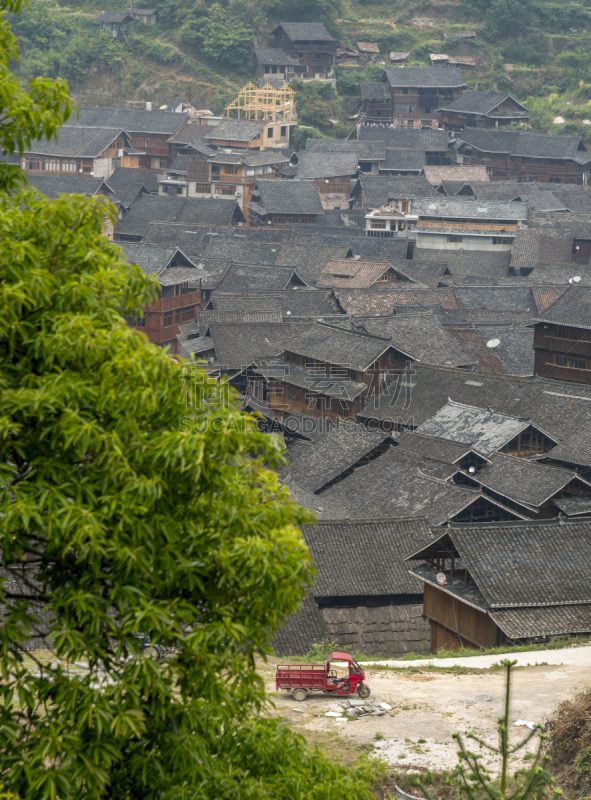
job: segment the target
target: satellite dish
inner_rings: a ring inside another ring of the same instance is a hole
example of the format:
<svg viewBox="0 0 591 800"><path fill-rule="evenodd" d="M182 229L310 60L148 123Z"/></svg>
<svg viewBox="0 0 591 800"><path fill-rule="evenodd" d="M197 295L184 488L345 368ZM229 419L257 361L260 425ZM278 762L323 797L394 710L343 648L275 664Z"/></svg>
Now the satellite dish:
<svg viewBox="0 0 591 800"><path fill-rule="evenodd" d="M446 576L444 573L440 572L436 574L436 579L439 584L442 585L446 584L447 580Z"/></svg>
<svg viewBox="0 0 591 800"><path fill-rule="evenodd" d="M468 471L470 474L474 474L476 472L476 468L472 465L471 465L468 470Z"/></svg>
<svg viewBox="0 0 591 800"><path fill-rule="evenodd" d="M287 315L291 315L291 311L288 310L286 313Z"/></svg>
<svg viewBox="0 0 591 800"><path fill-rule="evenodd" d="M492 349L496 347L500 344L500 339L496 338L492 339L487 342L487 347Z"/></svg>
<svg viewBox="0 0 591 800"><path fill-rule="evenodd" d="M579 276L574 276L572 279L573 283L578 283L581 281L581 277Z"/></svg>

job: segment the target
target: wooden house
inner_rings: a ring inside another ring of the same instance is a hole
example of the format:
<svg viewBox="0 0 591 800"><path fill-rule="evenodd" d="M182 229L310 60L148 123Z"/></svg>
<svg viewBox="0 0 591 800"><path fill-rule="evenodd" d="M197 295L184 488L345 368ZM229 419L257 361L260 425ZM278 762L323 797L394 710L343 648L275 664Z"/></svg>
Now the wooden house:
<svg viewBox="0 0 591 800"><path fill-rule="evenodd" d="M125 12L133 17L133 19L147 25L155 25L157 21L158 13L157 9L140 9L132 7L125 9Z"/></svg>
<svg viewBox="0 0 591 800"><path fill-rule="evenodd" d="M359 84L361 99L360 118L366 123L392 124L392 99L388 88L386 84L381 82L375 82L361 81Z"/></svg>
<svg viewBox="0 0 591 800"><path fill-rule="evenodd" d="M125 38L135 18L129 12L117 12L105 11L95 18L94 22L99 25L101 29L109 30L113 39Z"/></svg>
<svg viewBox="0 0 591 800"><path fill-rule="evenodd" d="M179 326L192 321L201 302L201 291L200 280L202 272L196 263L186 256L177 247L166 247L153 244L123 242L118 245L122 248L128 262L141 267L147 275L156 275L160 287L159 298L154 302L125 317L128 326L145 334L152 343L164 348L168 348L171 354L179 353L177 338Z"/></svg>
<svg viewBox="0 0 591 800"><path fill-rule="evenodd" d="M436 110L440 121L447 130L459 132L463 131L465 127L478 128L498 128L502 126L520 122L526 122L528 118L528 109L508 94L472 91L468 91L447 105Z"/></svg>
<svg viewBox="0 0 591 800"><path fill-rule="evenodd" d="M555 446L557 439L527 418L512 416L495 411L491 408L480 408L471 406L448 399L447 403L434 415L417 427L417 432L430 436L435 436L470 445L487 457L494 453L502 453L523 458L527 458L547 452Z"/></svg>
<svg viewBox="0 0 591 800"><path fill-rule="evenodd" d="M467 86L461 70L456 68L443 69L435 67L424 68L406 67L388 67L383 72L381 80L387 87L390 94L392 107L392 117L398 126L406 128L438 127L437 109L451 103L466 91Z"/></svg>
<svg viewBox="0 0 591 800"><path fill-rule="evenodd" d="M107 179L117 167L126 167L137 168L143 155L142 151L135 149L130 143L131 138L127 132L113 128L104 128L73 126L66 125L59 130L57 141L37 140L31 144L31 148L25 151L21 158L21 168L33 174L47 174L91 177Z"/></svg>
<svg viewBox="0 0 591 800"><path fill-rule="evenodd" d="M310 224L316 224L318 217L324 213L323 206L314 181L310 180L265 180L257 180L251 194L251 199L246 205L250 212L249 216L251 224L262 224L276 226L281 226L289 223Z"/></svg>
<svg viewBox="0 0 591 800"><path fill-rule="evenodd" d="M272 33L276 40L276 45L301 64L307 66L307 72L302 76L306 79L326 79L330 77L334 67L338 42L331 36L322 23L305 23L281 22Z"/></svg>
<svg viewBox="0 0 591 800"><path fill-rule="evenodd" d="M351 190L351 180L357 176L358 170L358 156L356 150L351 149L342 152L305 150L299 153L295 177L300 180L313 180L321 200L324 209L348 209Z"/></svg>
<svg viewBox="0 0 591 800"><path fill-rule="evenodd" d="M254 53L256 65L258 86L261 88L266 84L272 85L276 84L280 85L291 82L293 78L301 76L307 72L307 67L300 64L299 60L289 55L280 48L268 48L254 47Z"/></svg>
<svg viewBox="0 0 591 800"><path fill-rule="evenodd" d="M514 180L521 182L567 183L586 186L588 181L591 156L579 135L555 135L495 129L483 129L465 127L457 137L456 151L458 163L484 165L488 168L491 180Z"/></svg>
<svg viewBox="0 0 591 800"><path fill-rule="evenodd" d="M126 132L129 136L131 146L140 154L137 165L145 169L164 170L172 160L174 155L168 140L190 118L187 113L172 113L161 111L152 111L110 108L97 109L81 108L78 118L73 118L62 128L91 127L99 129L117 128Z"/></svg>
<svg viewBox="0 0 591 800"><path fill-rule="evenodd" d="M376 61L379 55L379 46L377 43L367 42L357 42L357 48L361 56L360 63L365 64Z"/></svg>
<svg viewBox="0 0 591 800"><path fill-rule="evenodd" d="M278 656L299 655L309 650L312 644L325 640L335 641L342 649L350 652L358 649L375 656L400 658L408 653L429 653L429 625L422 617L422 597L403 560L403 554L421 544L427 544L431 535L427 520L423 517L339 520L329 516L317 525L306 528L303 533L316 569L316 579L299 612L289 617L272 642ZM293 499L299 502L310 502L310 495L290 479L287 484ZM321 508L320 515L328 511L328 502L321 496L311 495L311 503ZM351 571L350 546L353 540L357 543L356 567Z"/></svg>
<svg viewBox="0 0 591 800"><path fill-rule="evenodd" d="M539 314L535 322L534 346L535 356L535 374L541 376L558 380L591 384L591 286L573 283L558 299Z"/></svg>
<svg viewBox="0 0 591 800"><path fill-rule="evenodd" d="M449 525L437 538L415 550L407 559L411 572L424 588L423 612L431 624L430 651L434 655L439 649L486 648L508 645L546 642L554 638L591 632L591 593L587 570L587 558L591 542L591 521L561 521L534 521L479 525Z"/></svg>

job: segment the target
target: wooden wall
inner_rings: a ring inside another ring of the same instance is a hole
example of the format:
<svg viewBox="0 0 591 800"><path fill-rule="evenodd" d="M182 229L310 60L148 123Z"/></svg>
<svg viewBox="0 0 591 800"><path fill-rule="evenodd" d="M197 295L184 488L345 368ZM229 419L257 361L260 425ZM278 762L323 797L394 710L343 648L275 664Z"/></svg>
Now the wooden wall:
<svg viewBox="0 0 591 800"><path fill-rule="evenodd" d="M463 646L468 647L495 647L501 643L501 632L493 621L487 614L428 584L425 584L424 603L424 614L429 618L431 625L431 654L442 648L456 650Z"/></svg>

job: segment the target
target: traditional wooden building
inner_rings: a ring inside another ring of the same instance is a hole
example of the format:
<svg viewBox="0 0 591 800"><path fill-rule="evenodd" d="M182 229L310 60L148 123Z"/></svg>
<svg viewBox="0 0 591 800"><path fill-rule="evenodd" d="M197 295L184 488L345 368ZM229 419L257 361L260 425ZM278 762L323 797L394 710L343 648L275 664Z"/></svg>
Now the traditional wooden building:
<svg viewBox="0 0 591 800"><path fill-rule="evenodd" d="M359 114L361 120L366 124L375 122L383 124L391 124L392 120L392 99L387 85L382 82L372 82L362 81L358 84L361 96L361 106Z"/></svg>
<svg viewBox="0 0 591 800"><path fill-rule="evenodd" d="M131 147L139 153L138 165L145 169L164 170L175 157L168 140L190 118L187 113L172 113L161 111L152 111L109 108L90 109L81 108L77 119L73 118L62 128L91 127L98 129L113 128L124 131L129 135Z"/></svg>
<svg viewBox="0 0 591 800"><path fill-rule="evenodd" d="M38 140L32 144L30 149L25 151L21 159L22 169L33 174L46 174L92 177L107 179L117 167L126 167L137 168L144 153L131 146L129 133L115 128L104 128L73 126L64 126L59 130L57 141Z"/></svg>
<svg viewBox="0 0 591 800"><path fill-rule="evenodd" d="M144 333L149 340L160 347L167 348L172 355L178 353L177 333L179 334L179 325L193 321L201 300L200 271L198 265L186 256L177 247L167 247L151 244L123 242L119 244L129 262L141 267L147 274L156 276L160 287L160 296L156 301L125 316L128 326Z"/></svg>
<svg viewBox="0 0 591 800"><path fill-rule="evenodd" d="M291 128L296 126L295 93L285 84L279 87L266 83L261 89L249 81L242 89L234 101L227 106L224 112L225 118L205 136L205 142L214 147L238 147L262 150L266 148L287 148L290 140Z"/></svg>
<svg viewBox="0 0 591 800"><path fill-rule="evenodd" d="M526 122L528 118L528 109L508 94L472 91L467 91L451 103L436 110L440 121L447 130L459 132L463 131L465 127L480 128L496 128L514 123Z"/></svg>
<svg viewBox="0 0 591 800"><path fill-rule="evenodd" d="M535 322L534 349L535 353L535 374L557 380L591 384L591 286L579 284L575 282L553 303L540 313Z"/></svg>
<svg viewBox="0 0 591 800"><path fill-rule="evenodd" d="M254 47L254 54L256 65L258 86L261 88L266 84L275 85L280 85L291 82L293 78L307 74L307 66L300 64L299 59L292 57L280 48Z"/></svg>
<svg viewBox="0 0 591 800"><path fill-rule="evenodd" d="M94 22L99 25L101 29L105 29L109 31L113 39L125 38L135 18L127 11L121 12L115 12L105 11L95 18Z"/></svg>
<svg viewBox="0 0 591 800"><path fill-rule="evenodd" d="M555 135L495 129L481 129L465 127L457 137L456 151L458 162L469 165L486 165L491 180L515 180L519 182L532 182L587 185L591 160L591 156L579 135Z"/></svg>
<svg viewBox="0 0 591 800"><path fill-rule="evenodd" d="M147 25L155 25L157 21L158 13L157 9L140 9L132 7L125 9L125 13L132 15L133 19Z"/></svg>
<svg viewBox="0 0 591 800"><path fill-rule="evenodd" d="M307 66L307 72L302 76L306 79L325 79L331 76L334 67L338 43L326 29L322 23L304 23L282 22L272 33L276 40L276 45L301 64Z"/></svg>
<svg viewBox="0 0 591 800"><path fill-rule="evenodd" d="M587 560L591 545L591 521L561 521L535 521L479 525L451 525L434 540L416 550L406 558L412 573L424 586L423 614L431 623L430 651L433 655L440 649L487 648L505 645L546 642L554 638L591 632L591 585L588 579Z"/></svg>
<svg viewBox="0 0 591 800"><path fill-rule="evenodd" d="M407 67L389 67L384 70L380 81L386 84L390 94L392 107L392 119L396 121L397 126L407 128L438 127L437 109L451 103L466 91L467 86L461 70L456 68L443 69L434 67L425 68Z"/></svg>
<svg viewBox="0 0 591 800"><path fill-rule="evenodd" d="M356 151L350 149L342 152L305 150L299 153L295 177L300 180L313 180L321 200L324 209L349 209L349 203L352 181L358 174L358 156Z"/></svg>
<svg viewBox="0 0 591 800"><path fill-rule="evenodd" d="M558 443L557 438L533 423L531 419L512 416L494 411L490 408L479 408L450 400L434 415L417 427L417 432L426 435L435 436L470 445L487 457L494 453L502 453L523 458L527 458L547 452Z"/></svg>
<svg viewBox="0 0 591 800"><path fill-rule="evenodd" d="M249 213L250 224L260 225L281 226L291 223L308 224L316 224L319 216L325 213L314 180L258 180L252 190L250 202L246 203Z"/></svg>
<svg viewBox="0 0 591 800"><path fill-rule="evenodd" d="M429 627L422 617L422 597L416 581L408 572L402 556L406 551L429 541L431 533L425 517L335 520L332 516L327 521L305 529L304 536L317 571L315 583L304 600L298 613L290 616L273 641L274 650L281 656L291 655L298 656L308 651L312 645L329 639L350 652L358 649L375 656L400 658L408 653L429 653ZM307 492L290 479L288 486L293 499L299 502L306 501ZM328 512L328 503L320 496L312 495L322 514ZM351 569L350 547L352 541L356 542L355 569Z"/></svg>

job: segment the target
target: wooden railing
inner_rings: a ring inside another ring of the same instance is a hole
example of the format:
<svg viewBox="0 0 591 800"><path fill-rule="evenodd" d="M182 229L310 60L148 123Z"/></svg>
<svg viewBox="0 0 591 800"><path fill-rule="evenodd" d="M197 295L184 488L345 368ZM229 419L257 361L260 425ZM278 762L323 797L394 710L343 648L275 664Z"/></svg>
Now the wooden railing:
<svg viewBox="0 0 591 800"><path fill-rule="evenodd" d="M457 230L461 229L486 230L496 231L501 232L518 230L518 223L495 223L481 222L453 221L434 221L419 219L418 226L420 227L441 228Z"/></svg>

